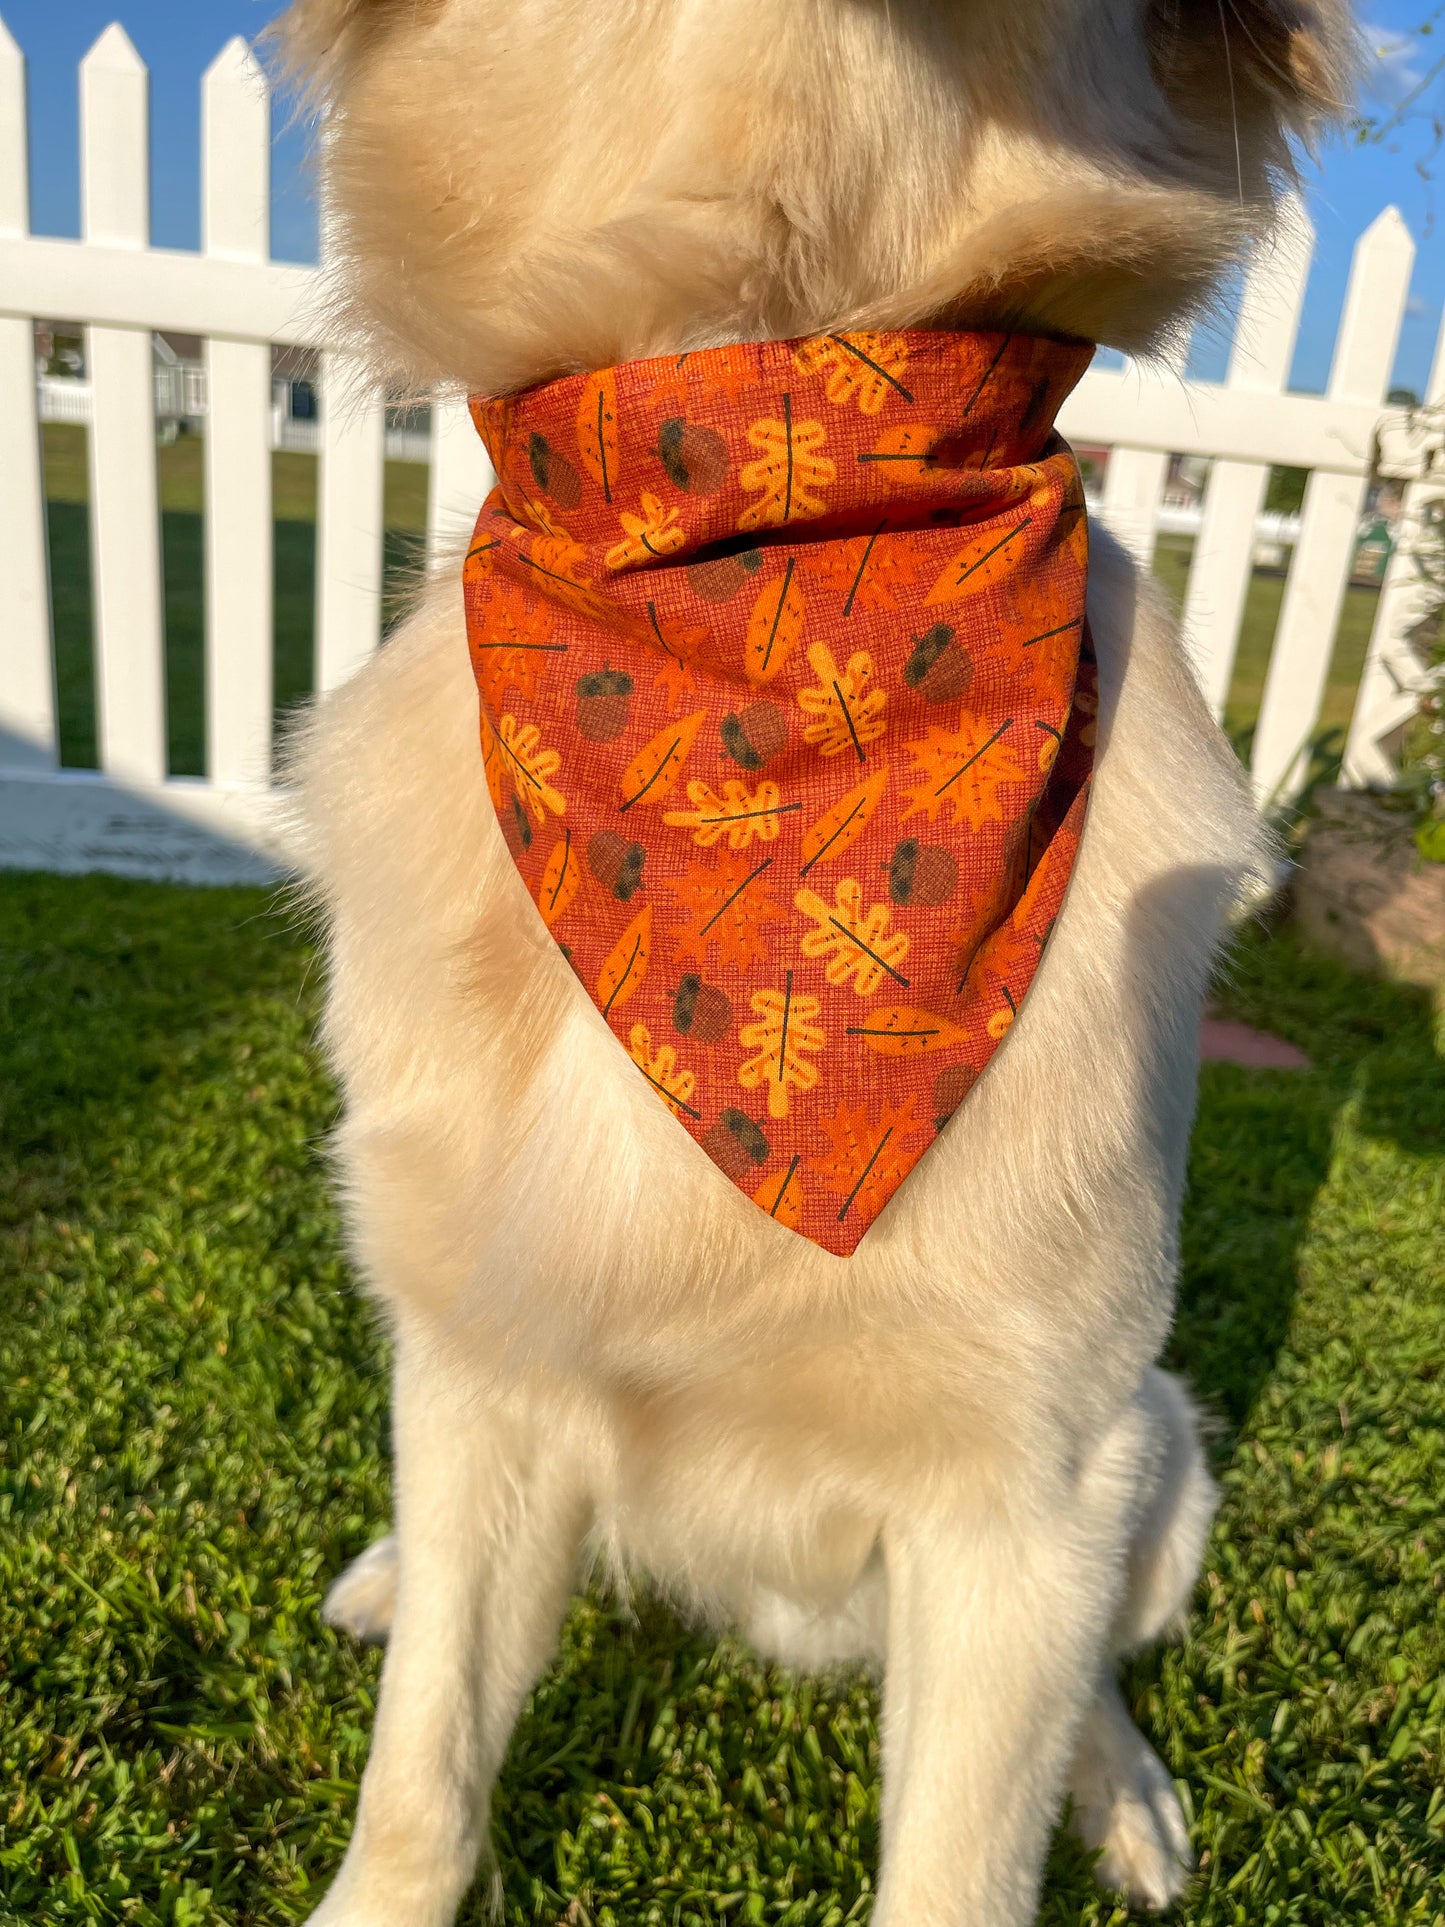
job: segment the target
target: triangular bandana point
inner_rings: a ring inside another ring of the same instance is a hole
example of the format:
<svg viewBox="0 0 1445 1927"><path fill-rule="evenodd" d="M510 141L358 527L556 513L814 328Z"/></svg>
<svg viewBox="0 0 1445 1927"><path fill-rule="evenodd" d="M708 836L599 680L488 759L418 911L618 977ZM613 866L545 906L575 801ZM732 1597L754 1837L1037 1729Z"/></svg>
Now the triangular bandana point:
<svg viewBox="0 0 1445 1927"><path fill-rule="evenodd" d="M1086 345L1019 336L897 330L748 344L624 365L471 406L497 471L463 573L487 784L507 845L547 927L655 1098L760 1210L831 1252L849 1254L976 1081L1022 1006L1063 897L1080 839L1092 763L1098 688L1085 623L1087 531L1079 469L1051 423L1091 357Z"/></svg>

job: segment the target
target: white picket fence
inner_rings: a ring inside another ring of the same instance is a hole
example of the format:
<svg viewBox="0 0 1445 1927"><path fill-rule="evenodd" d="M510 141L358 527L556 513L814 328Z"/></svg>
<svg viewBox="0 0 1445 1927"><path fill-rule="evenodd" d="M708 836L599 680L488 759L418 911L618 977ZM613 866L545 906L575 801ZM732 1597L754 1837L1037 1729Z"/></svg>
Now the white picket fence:
<svg viewBox="0 0 1445 1927"><path fill-rule="evenodd" d="M194 255L148 244L148 73L119 25L104 32L80 66L83 239L72 242L29 235L23 57L0 22L0 864L218 880L268 874L283 862L272 760L271 344L320 348L314 685L331 690L373 654L381 639L384 401L318 327L320 273L269 260L269 103L264 80L245 42L232 40L202 80L202 250ZM1076 441L1111 445L1101 514L1144 561L1152 555L1170 452L1214 457L1188 589L1186 619L1202 682L1217 712L1224 706L1250 574L1254 531L1272 463L1311 470L1253 748L1252 773L1263 797L1288 797L1300 781L1326 678L1415 252L1399 214L1388 208L1359 241L1326 396L1285 392L1313 238L1298 208L1281 242L1253 266L1226 381L1196 384L1169 367L1089 372L1067 405L1061 426ZM92 394L88 443L99 771L59 769L50 594L32 330L35 317L83 321ZM207 776L169 777L166 766L165 655L151 331L162 328L204 337L209 402L204 441ZM1413 662L1400 639L1411 604L1410 568L1398 553L1386 582L1345 757L1346 781L1389 780L1381 743L1410 710ZM427 536L434 556L470 525L490 475L460 398L444 398L433 408ZM1445 343L1433 387L1445 386Z"/></svg>

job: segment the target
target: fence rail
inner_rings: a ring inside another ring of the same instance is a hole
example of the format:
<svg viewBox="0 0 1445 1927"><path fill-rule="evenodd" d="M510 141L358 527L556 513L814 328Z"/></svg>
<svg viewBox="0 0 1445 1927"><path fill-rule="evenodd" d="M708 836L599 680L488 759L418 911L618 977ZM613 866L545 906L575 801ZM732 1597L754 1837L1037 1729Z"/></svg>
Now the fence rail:
<svg viewBox="0 0 1445 1927"><path fill-rule="evenodd" d="M318 349L315 688L333 689L381 643L385 403L319 325L321 274L269 256L269 104L264 78L243 40L230 41L202 79L202 242L197 254L152 247L148 231L148 74L121 27L107 28L80 65L83 239L57 240L28 233L24 58L0 22L0 864L211 878L263 875L279 861L280 798L272 787L272 346ZM1251 769L1261 796L1288 799L1302 780L1331 657L1415 255L1398 212L1387 208L1359 240L1326 394L1286 392L1313 239L1300 206L1248 276L1229 370L1223 383L1187 382L1178 368L1091 369L1065 407L1060 426L1073 440L1110 446L1100 513L1145 564L1178 514L1161 503L1171 453L1212 458L1185 601L1185 623L1205 691L1221 714L1233 669L1269 469L1282 464L1310 470L1252 750ZM84 323L99 770L59 768L54 651L32 325L57 316ZM151 332L163 329L206 341L205 526L207 749L205 778L169 777L166 766L165 649ZM1345 780L1368 783L1389 777L1388 739L1411 708L1411 658L1402 637L1413 596L1408 559L1398 546L1387 573L1345 753ZM434 556L471 522L490 475L459 398L439 398L431 411L427 538ZM1445 387L1445 335L1432 382Z"/></svg>
<svg viewBox="0 0 1445 1927"><path fill-rule="evenodd" d="M93 419L93 389L86 380L40 375L36 386L39 422L86 426ZM180 428L199 429L209 415L208 384L205 379L188 380L182 405L174 405L169 395L163 397L164 378L180 371L156 369L156 416L163 441ZM317 453L321 444L320 422L295 417L276 398L277 382L272 378L270 444L274 451ZM431 460L431 432L388 420L385 430L385 459L424 464ZM201 372L188 366L184 371L188 378ZM396 410L396 415L415 412Z"/></svg>

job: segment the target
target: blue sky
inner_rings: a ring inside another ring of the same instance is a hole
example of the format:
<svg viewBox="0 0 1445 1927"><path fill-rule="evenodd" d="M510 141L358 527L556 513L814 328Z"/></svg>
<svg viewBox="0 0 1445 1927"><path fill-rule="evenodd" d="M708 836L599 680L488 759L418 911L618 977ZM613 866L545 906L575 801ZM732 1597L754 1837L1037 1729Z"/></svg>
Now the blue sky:
<svg viewBox="0 0 1445 1927"><path fill-rule="evenodd" d="M88 46L111 19L119 17L151 70L154 239L160 246L195 247L198 233L199 77L226 39L237 32L253 38L277 9L273 0L10 0L0 0L0 11L27 57L31 124L32 221L36 232L73 236L78 230L76 67ZM1425 386L1445 295L1445 206L1432 232L1435 192L1414 166L1425 143L1419 127L1407 127L1402 134L1374 147L1336 141L1307 173L1308 201L1319 239L1292 380L1293 386L1318 390L1325 382L1354 239L1391 200L1399 206L1420 247L1394 379L1418 390ZM1433 0L1375 0L1366 33L1374 51L1369 103L1378 111L1399 99L1423 69L1419 53L1405 38L1432 10ZM273 180L273 252L282 259L314 259L315 224L300 133L285 128L279 110ZM1228 344L1207 337L1197 342L1191 366L1204 377L1221 373ZM1445 20L1437 40L1445 47Z"/></svg>

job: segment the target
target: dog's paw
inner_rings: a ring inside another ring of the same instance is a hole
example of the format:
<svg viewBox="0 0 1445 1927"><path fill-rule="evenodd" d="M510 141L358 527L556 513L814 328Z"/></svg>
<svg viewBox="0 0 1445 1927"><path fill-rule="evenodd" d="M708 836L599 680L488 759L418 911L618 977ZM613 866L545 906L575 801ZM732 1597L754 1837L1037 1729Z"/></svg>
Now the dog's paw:
<svg viewBox="0 0 1445 1927"><path fill-rule="evenodd" d="M1194 1869L1185 1817L1167 1769L1130 1720L1113 1687L1109 1687L1091 1716L1071 1774L1072 1826L1084 1845L1100 1854L1094 1871L1101 1885L1122 1892L1132 1905L1160 1912L1180 1898Z"/></svg>
<svg viewBox="0 0 1445 1927"><path fill-rule="evenodd" d="M316 1910L307 1918L306 1927L404 1927L451 1927L456 1911L450 1907L417 1911L409 1906L398 1906L390 1896L360 1894L338 1881Z"/></svg>
<svg viewBox="0 0 1445 1927"><path fill-rule="evenodd" d="M1183 1895L1194 1867L1184 1817L1177 1796L1164 1775L1164 1788L1145 1801L1127 1793L1116 1802L1095 1871L1101 1886L1121 1892L1132 1905L1163 1912Z"/></svg>
<svg viewBox="0 0 1445 1927"><path fill-rule="evenodd" d="M343 1571L327 1593L321 1612L326 1623L364 1642L381 1643L390 1631L395 1605L397 1578L397 1553L395 1535L389 1535L369 1547Z"/></svg>
<svg viewBox="0 0 1445 1927"><path fill-rule="evenodd" d="M316 1910L309 1917L305 1927L454 1927L458 1907L470 1883L462 1862L450 1862L445 1852L425 1854L402 1865L366 1844L364 1815L358 1822L351 1849ZM487 1896L488 1918L501 1919L501 1891L497 1875Z"/></svg>

